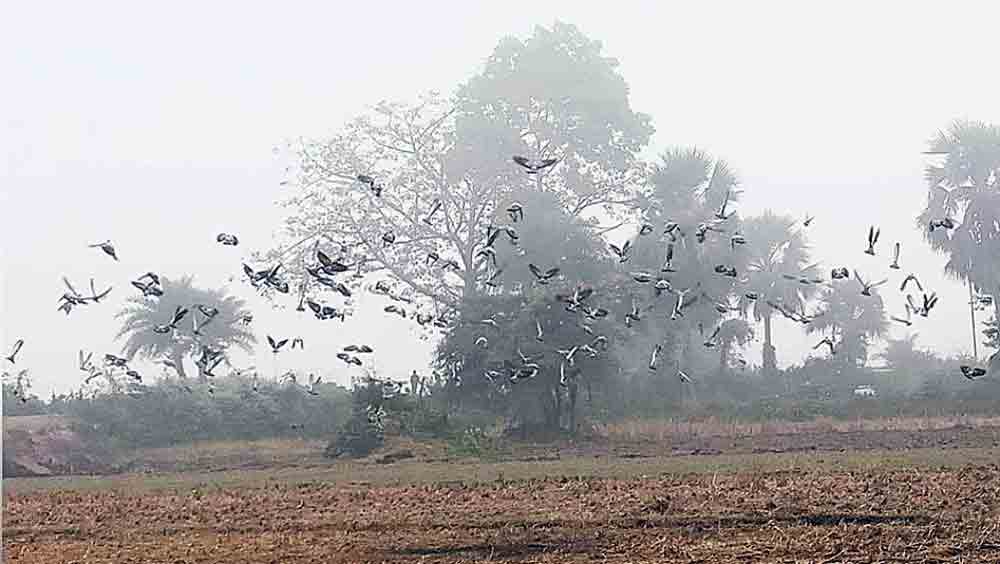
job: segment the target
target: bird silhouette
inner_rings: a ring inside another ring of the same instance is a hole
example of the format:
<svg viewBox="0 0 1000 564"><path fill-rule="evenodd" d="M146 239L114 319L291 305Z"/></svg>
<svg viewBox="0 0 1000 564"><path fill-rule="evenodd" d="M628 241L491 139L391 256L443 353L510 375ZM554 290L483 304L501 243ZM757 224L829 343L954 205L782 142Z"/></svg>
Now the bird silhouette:
<svg viewBox="0 0 1000 564"><path fill-rule="evenodd" d="M556 158L536 159L529 159L522 156L513 156L512 161L524 168L528 174L536 174L556 164L560 160Z"/></svg>
<svg viewBox="0 0 1000 564"><path fill-rule="evenodd" d="M871 225L868 236L868 246L865 253L875 257L875 244L877 243L880 233L880 228L878 229Z"/></svg>

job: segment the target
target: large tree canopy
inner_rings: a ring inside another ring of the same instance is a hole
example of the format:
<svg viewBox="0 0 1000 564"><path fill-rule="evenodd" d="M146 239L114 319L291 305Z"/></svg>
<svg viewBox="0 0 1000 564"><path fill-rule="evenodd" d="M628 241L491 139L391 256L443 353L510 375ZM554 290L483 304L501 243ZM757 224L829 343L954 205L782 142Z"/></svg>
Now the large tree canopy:
<svg viewBox="0 0 1000 564"><path fill-rule="evenodd" d="M304 267L318 248L339 256L362 272L385 270L419 294L439 304L457 309L464 298L477 295L492 270L477 254L485 244L487 226L503 224L514 192L533 186L537 191L554 192L560 206L574 218L602 205L607 215L626 214L627 208L614 207L633 202L629 195L642 183L644 169L637 155L652 133L648 117L630 110L625 82L616 71L617 62L600 54L600 44L586 38L572 25L556 24L551 30L539 27L529 40L503 39L480 73L459 88L454 100L431 93L415 105L382 102L370 114L357 118L330 139L303 142L298 148L298 175L293 185L296 193L287 200L286 245L267 254L268 260L285 262L292 277L304 282ZM553 155L562 161L541 174L528 175L510 159L519 154L533 159ZM371 176L382 189L380 196L357 179L359 175ZM448 260L455 260L459 269L441 270ZM424 260L431 252L442 258L435 264ZM396 241L390 245L383 242L386 234Z"/></svg>
<svg viewBox="0 0 1000 564"><path fill-rule="evenodd" d="M941 131L931 140L928 152L942 157L944 162L928 165L925 176L928 186L928 198L926 207L918 217L918 226L933 249L947 255L946 271L957 278L970 281L980 291L1000 299L1000 218L1000 126L979 122L955 121L947 132ZM931 222L950 219L955 223L954 228L930 228Z"/></svg>

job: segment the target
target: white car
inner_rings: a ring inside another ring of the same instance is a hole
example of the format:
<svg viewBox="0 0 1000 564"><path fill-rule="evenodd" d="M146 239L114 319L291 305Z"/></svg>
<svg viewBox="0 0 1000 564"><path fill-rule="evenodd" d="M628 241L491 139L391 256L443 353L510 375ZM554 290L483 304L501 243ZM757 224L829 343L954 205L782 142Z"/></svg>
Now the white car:
<svg viewBox="0 0 1000 564"><path fill-rule="evenodd" d="M854 395L860 397L872 397L876 396L876 392L874 388L870 386L864 385L866 386L859 386L853 390Z"/></svg>

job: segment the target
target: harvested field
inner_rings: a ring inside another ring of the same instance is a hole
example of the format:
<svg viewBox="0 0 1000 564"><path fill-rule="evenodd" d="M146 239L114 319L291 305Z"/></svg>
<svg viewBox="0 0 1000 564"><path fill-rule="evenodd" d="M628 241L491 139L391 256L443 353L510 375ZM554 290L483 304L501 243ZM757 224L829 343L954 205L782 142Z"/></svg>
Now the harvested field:
<svg viewBox="0 0 1000 564"><path fill-rule="evenodd" d="M293 469L118 477L87 483L67 479L51 490L52 478L17 480L5 485L4 550L8 562L326 563L342 562L1000 562L1000 470L997 449L923 449L900 453L887 452L684 456L632 460L615 457L568 457L557 461L453 464L406 461L391 465L344 463Z"/></svg>

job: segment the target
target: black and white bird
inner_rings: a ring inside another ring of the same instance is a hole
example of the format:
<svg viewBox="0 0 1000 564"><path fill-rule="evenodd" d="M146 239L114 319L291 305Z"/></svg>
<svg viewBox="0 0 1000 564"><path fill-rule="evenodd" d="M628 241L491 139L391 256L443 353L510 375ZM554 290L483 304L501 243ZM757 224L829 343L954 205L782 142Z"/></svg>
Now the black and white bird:
<svg viewBox="0 0 1000 564"><path fill-rule="evenodd" d="M101 243L93 244L89 245L90 248L100 248L103 252L117 261L119 260L116 254L116 251L114 246L110 240L108 240Z"/></svg>
<svg viewBox="0 0 1000 564"><path fill-rule="evenodd" d="M850 277L850 271L845 267L836 267L831 270L831 280L840 280L845 279Z"/></svg>
<svg viewBox="0 0 1000 564"><path fill-rule="evenodd" d="M217 236L216 241L224 246L237 246L239 243L238 237L236 235L225 233L219 233Z"/></svg>
<svg viewBox="0 0 1000 564"><path fill-rule="evenodd" d="M932 233L937 229L941 228L950 230L955 228L956 225L953 219L948 218L944 218L939 220L931 220L929 223L929 231Z"/></svg>
<svg viewBox="0 0 1000 564"><path fill-rule="evenodd" d="M429 213L421 220L428 225L431 225L431 218L440 210L443 205L440 199L435 199L431 209Z"/></svg>
<svg viewBox="0 0 1000 564"><path fill-rule="evenodd" d="M924 317L928 317L930 311L936 304L939 298L936 296L936 292L933 292L929 295L925 293L923 295L923 302L922 306L919 310L919 314Z"/></svg>
<svg viewBox="0 0 1000 564"><path fill-rule="evenodd" d="M179 322L185 318L189 310L181 306L176 306L175 310L169 322L165 324L155 325L152 329L154 333L161 334L167 334L177 329Z"/></svg>
<svg viewBox="0 0 1000 564"><path fill-rule="evenodd" d="M874 283L864 281L856 269L854 272L855 277L858 282L862 287L861 294L864 296L871 296L871 290L880 286L886 283L889 279L884 279Z"/></svg>
<svg viewBox="0 0 1000 564"><path fill-rule="evenodd" d="M521 156L513 156L512 161L524 168L528 174L536 174L556 164L560 160L556 158L536 159L531 159Z"/></svg>
<svg viewBox="0 0 1000 564"><path fill-rule="evenodd" d="M657 368L661 353L662 353L662 344L656 344L653 348L651 354L649 362L648 367L650 371L655 371Z"/></svg>
<svg viewBox="0 0 1000 564"><path fill-rule="evenodd" d="M813 348L815 350L819 348L824 345L828 347L831 355L836 355L835 344L832 338L828 337L825 337L817 343Z"/></svg>
<svg viewBox="0 0 1000 564"><path fill-rule="evenodd" d="M358 174L356 178L361 183L369 187L370 190L374 193L376 197L381 197L383 189L382 185L377 183L375 178L369 175L362 174Z"/></svg>
<svg viewBox="0 0 1000 564"><path fill-rule="evenodd" d="M288 343L288 338L277 341L271 336L267 334L267 341L271 348L273 354L278 354L282 348Z"/></svg>
<svg viewBox="0 0 1000 564"><path fill-rule="evenodd" d="M511 221L515 223L524 218L524 213L522 204L518 202L514 202L507 207L506 211L511 219Z"/></svg>
<svg viewBox="0 0 1000 564"><path fill-rule="evenodd" d="M652 274L648 272L640 271L630 273L630 275L637 283L644 284L652 281L656 277Z"/></svg>
<svg viewBox="0 0 1000 564"><path fill-rule="evenodd" d="M394 244L396 240L396 236L393 231L388 231L382 235L381 239L384 247L388 247Z"/></svg>
<svg viewBox="0 0 1000 564"><path fill-rule="evenodd" d="M909 273L904 279L901 284L900 289L901 292L905 292L907 286L911 281L915 283L919 291L923 292L923 287L918 279L915 274Z"/></svg>
<svg viewBox="0 0 1000 564"><path fill-rule="evenodd" d="M299 349L304 349L304 342L302 338L298 337L297 337L292 340L290 349L294 350L297 345Z"/></svg>
<svg viewBox="0 0 1000 564"><path fill-rule="evenodd" d="M622 263L626 262L630 258L631 246L631 240L628 240L620 247L614 244L609 244L610 249L612 250L619 259L619 262Z"/></svg>
<svg viewBox="0 0 1000 564"><path fill-rule="evenodd" d="M894 246L893 259L888 268L896 270L900 269L899 263L900 253L900 243L896 242Z"/></svg>
<svg viewBox="0 0 1000 564"><path fill-rule="evenodd" d="M734 233L730 238L731 250L735 251L735 247L738 245L745 245L746 241L745 237L739 233Z"/></svg>
<svg viewBox="0 0 1000 564"><path fill-rule="evenodd" d="M803 222L803 227L809 227L813 220L815 219L814 216L809 216L811 215L807 214Z"/></svg>
<svg viewBox="0 0 1000 564"><path fill-rule="evenodd" d="M912 326L912 314L913 310L909 303L904 304L905 312L905 318L894 316L890 316L891 320L901 324L908 327Z"/></svg>
<svg viewBox="0 0 1000 564"><path fill-rule="evenodd" d="M667 243L667 248L664 263L661 269L661 273L662 272L670 273L675 272L672 262L674 257L674 243Z"/></svg>
<svg viewBox="0 0 1000 564"><path fill-rule="evenodd" d="M960 370L962 374L966 379L970 380L974 380L981 377L986 375L987 373L986 369L979 367L973 367L966 365L961 365Z"/></svg>
<svg viewBox="0 0 1000 564"><path fill-rule="evenodd" d="M880 233L880 228L878 229L874 226L870 226L868 237L868 248L864 252L872 256L875 256L875 246L878 240Z"/></svg>
<svg viewBox="0 0 1000 564"><path fill-rule="evenodd" d="M560 268L556 267L551 268L543 272L543 271L533 264L529 263L529 269L536 278L536 281L540 284L544 285L549 283L550 279L556 276L560 272Z"/></svg>
<svg viewBox="0 0 1000 564"><path fill-rule="evenodd" d="M19 352L24 344L24 339L18 339L13 345L11 354L5 358L13 364L16 363L16 357Z"/></svg>

